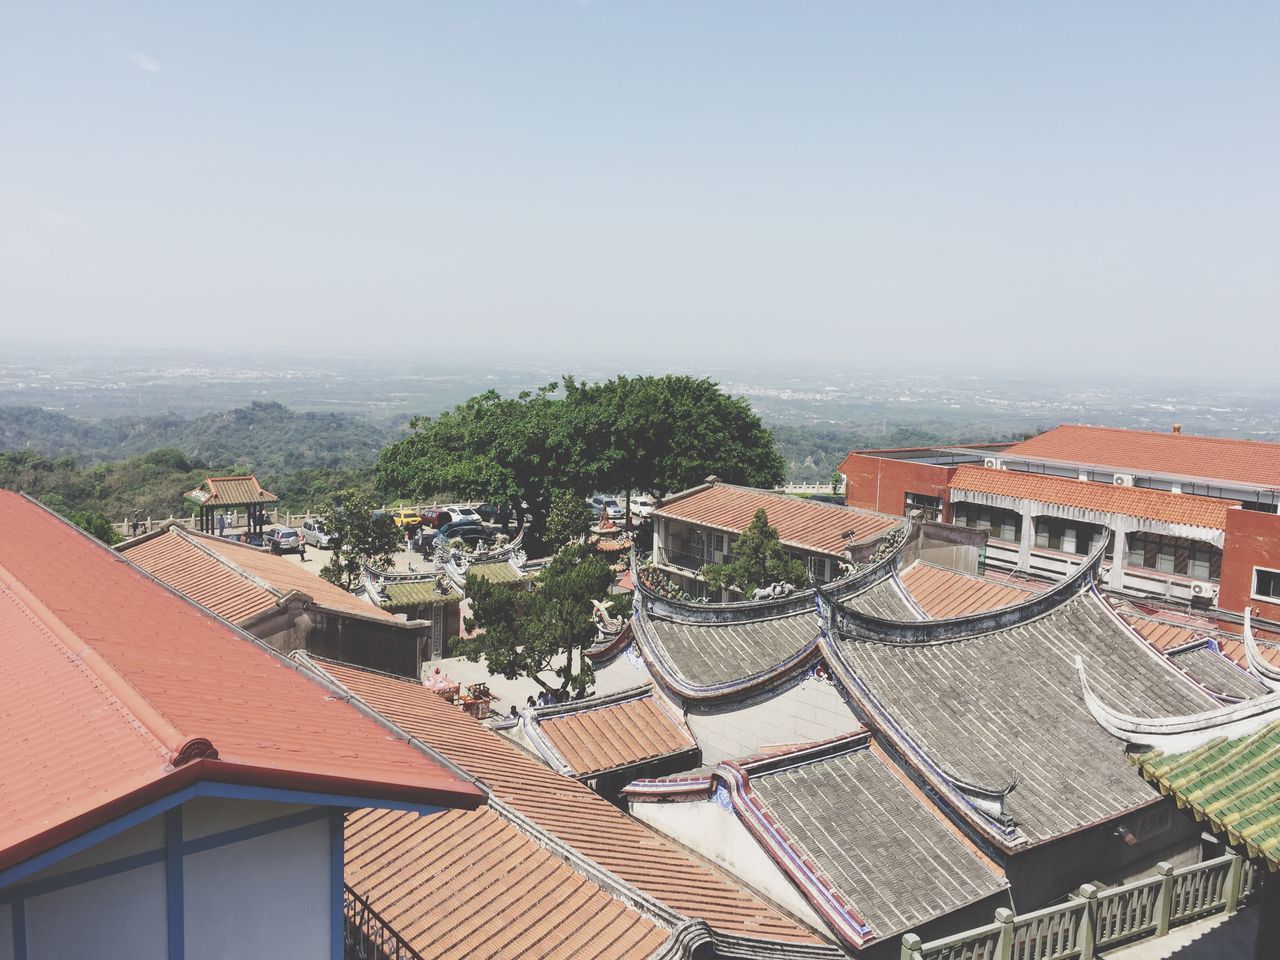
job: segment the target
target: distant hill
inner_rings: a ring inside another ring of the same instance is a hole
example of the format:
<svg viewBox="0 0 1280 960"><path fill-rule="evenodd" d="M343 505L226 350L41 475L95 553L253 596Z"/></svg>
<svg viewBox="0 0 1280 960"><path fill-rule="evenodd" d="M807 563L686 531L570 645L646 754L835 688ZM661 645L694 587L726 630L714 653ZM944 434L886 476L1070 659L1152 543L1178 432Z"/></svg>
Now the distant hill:
<svg viewBox="0 0 1280 960"><path fill-rule="evenodd" d="M114 461L160 449L177 450L204 463L229 465L266 475L288 474L299 470L360 468L375 462L381 449L399 434L396 429L342 413L295 412L277 402L254 402L250 406L188 419L171 414L86 421L34 407L0 406L0 451L28 451L50 457L72 456L83 463Z"/></svg>

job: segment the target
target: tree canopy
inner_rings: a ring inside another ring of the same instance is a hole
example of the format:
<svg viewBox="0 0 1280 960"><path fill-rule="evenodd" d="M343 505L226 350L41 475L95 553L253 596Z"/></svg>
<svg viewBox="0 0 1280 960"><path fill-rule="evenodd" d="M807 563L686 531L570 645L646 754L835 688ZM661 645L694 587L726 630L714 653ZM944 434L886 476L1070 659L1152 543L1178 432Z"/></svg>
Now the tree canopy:
<svg viewBox="0 0 1280 960"><path fill-rule="evenodd" d="M553 496L551 509L548 518L546 540L549 548L556 550L574 541L584 537L589 533L592 519L591 511L584 498L571 491L557 491Z"/></svg>
<svg viewBox="0 0 1280 960"><path fill-rule="evenodd" d="M571 545L562 550L540 574L532 591L525 592L469 574L464 588L473 612L466 625L476 636L458 641L459 652L474 662L484 657L490 672L512 679L526 675L545 688L576 694L584 693L594 678L590 662L583 652L597 634L592 615L592 601L603 598L615 578L606 563L582 544ZM557 689L540 675L551 674L560 681Z"/></svg>
<svg viewBox="0 0 1280 960"><path fill-rule="evenodd" d="M745 400L730 397L709 379L669 375L661 377L620 377L596 385L580 385L571 377L509 400L490 390L438 417L414 419L411 434L384 449L377 473L382 486L402 496L422 498L445 491L455 496L510 504L515 515L530 514L530 528L525 538L536 544L544 537L554 491L563 490L583 498L595 490L642 491L658 497L698 484L712 473L729 482L770 488L783 482L784 466L770 435Z"/></svg>
<svg viewBox="0 0 1280 960"><path fill-rule="evenodd" d="M769 525L766 511L762 508L757 510L750 524L733 545L732 557L727 563L706 565L702 572L710 590L733 589L744 594L775 583L786 582L798 587L808 586L808 577L804 563L789 556L780 541L777 529Z"/></svg>
<svg viewBox="0 0 1280 960"><path fill-rule="evenodd" d="M321 571L321 577L349 591L361 580L363 563L381 570L390 566L396 552L404 543L402 534L388 514L374 516L375 504L368 495L357 489L348 489L337 494L326 508L323 519L326 530L335 537L328 561Z"/></svg>

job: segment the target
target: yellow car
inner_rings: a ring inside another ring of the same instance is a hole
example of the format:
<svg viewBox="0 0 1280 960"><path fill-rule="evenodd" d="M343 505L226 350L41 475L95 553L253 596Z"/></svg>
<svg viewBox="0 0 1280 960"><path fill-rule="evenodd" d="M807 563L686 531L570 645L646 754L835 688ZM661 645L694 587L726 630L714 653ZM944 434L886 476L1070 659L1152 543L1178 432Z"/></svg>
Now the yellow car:
<svg viewBox="0 0 1280 960"><path fill-rule="evenodd" d="M397 527L406 528L415 528L421 526L423 521L419 514L415 510L404 508L393 510L390 514Z"/></svg>

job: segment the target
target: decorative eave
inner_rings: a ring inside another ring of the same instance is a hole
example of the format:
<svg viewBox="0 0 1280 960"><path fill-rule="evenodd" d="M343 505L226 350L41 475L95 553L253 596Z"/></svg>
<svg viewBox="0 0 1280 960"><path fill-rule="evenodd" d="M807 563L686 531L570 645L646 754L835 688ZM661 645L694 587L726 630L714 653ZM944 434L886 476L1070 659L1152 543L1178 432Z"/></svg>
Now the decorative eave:
<svg viewBox="0 0 1280 960"><path fill-rule="evenodd" d="M1249 669L1263 685L1273 692L1280 691L1280 670L1270 663L1262 654L1252 630L1252 609L1247 605L1244 612L1243 631L1243 644Z"/></svg>
<svg viewBox="0 0 1280 960"><path fill-rule="evenodd" d="M955 642L1009 628L1043 616L1093 585L1106 548L1103 541L1072 574L1044 592L1032 595L1022 602L993 610L947 619L902 622L883 619L851 608L841 603L824 588L816 588L829 613L830 621L827 629L834 634L857 640L896 645L920 646Z"/></svg>
<svg viewBox="0 0 1280 960"><path fill-rule="evenodd" d="M1272 723L1280 721L1280 692L1274 692L1261 697L1193 714L1174 717L1142 718L1116 710L1101 700L1090 687L1082 658L1077 657L1075 666L1080 679L1084 701L1095 721L1110 734L1132 747L1147 750L1155 749L1168 753L1180 753L1196 749L1218 738L1231 739L1252 734Z"/></svg>

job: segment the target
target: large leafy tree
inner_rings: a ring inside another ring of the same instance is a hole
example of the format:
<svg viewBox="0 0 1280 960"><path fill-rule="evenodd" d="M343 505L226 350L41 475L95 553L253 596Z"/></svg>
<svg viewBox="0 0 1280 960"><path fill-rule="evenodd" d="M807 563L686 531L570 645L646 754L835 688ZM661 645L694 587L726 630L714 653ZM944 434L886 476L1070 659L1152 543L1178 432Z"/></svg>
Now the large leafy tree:
<svg viewBox="0 0 1280 960"><path fill-rule="evenodd" d="M582 538L589 532L592 518L591 511L584 498L571 491L557 491L553 497L547 524L546 540L548 547L555 550Z"/></svg>
<svg viewBox="0 0 1280 960"><path fill-rule="evenodd" d="M606 563L580 543L562 549L540 575L533 591L523 592L473 576L468 576L465 589L473 612L466 625L476 636L459 641L460 652L474 662L484 657L490 672L510 679L525 676L536 680L543 688L568 693L584 693L595 677L585 651L597 633L592 616L592 601L604 597L614 577ZM544 679L545 673L557 678L555 684Z"/></svg>
<svg viewBox="0 0 1280 960"><path fill-rule="evenodd" d="M542 542L554 492L563 489L585 497L600 472L598 411L591 403L591 394L569 378L506 400L491 390L436 418L417 418L411 422L412 434L383 450L378 469L380 484L405 496L422 498L445 490L458 497L506 503L516 517L530 515L526 539L533 549Z"/></svg>
<svg viewBox="0 0 1280 960"><path fill-rule="evenodd" d="M590 389L604 427L597 433L603 446L594 461L601 467L598 486L626 492L628 516L630 491L639 490L658 497L702 483L709 474L725 481L759 487L773 487L783 482L785 466L769 433L745 400L728 396L711 379L668 375L660 377L619 377Z"/></svg>
<svg viewBox="0 0 1280 960"><path fill-rule="evenodd" d="M702 571L709 588L713 590L732 589L744 594L775 583L786 582L798 587L807 586L808 578L804 563L789 556L780 541L778 531L768 523L766 511L762 508L757 510L750 524L734 544L731 558L727 563L706 565Z"/></svg>
<svg viewBox="0 0 1280 960"><path fill-rule="evenodd" d="M374 515L375 504L368 495L357 489L348 489L338 493L326 508L323 520L326 529L334 535L334 545L327 563L321 571L321 577L349 591L361 580L362 565L366 563L379 570L390 566L396 553L404 544L403 536L388 514Z"/></svg>

